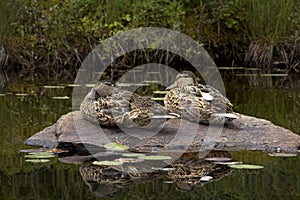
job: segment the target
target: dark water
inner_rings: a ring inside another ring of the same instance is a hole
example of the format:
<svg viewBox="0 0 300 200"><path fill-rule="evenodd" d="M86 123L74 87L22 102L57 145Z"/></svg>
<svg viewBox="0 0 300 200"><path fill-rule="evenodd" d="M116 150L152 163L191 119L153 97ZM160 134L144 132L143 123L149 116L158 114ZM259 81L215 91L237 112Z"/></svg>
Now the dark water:
<svg viewBox="0 0 300 200"><path fill-rule="evenodd" d="M56 96L72 96L72 87L56 89L43 88L43 85L31 85L11 84L1 90L0 101L0 142L1 146L0 153L0 199L98 199L94 196L103 196L103 191L99 190L92 192L90 187L84 182L80 174L78 165L60 163L56 158L49 163L35 164L25 162L24 153L18 153L20 149L29 148L21 143L38 131L52 124L62 115L72 110L72 104L71 99L51 99ZM300 199L300 157L286 158L269 157L266 153L256 151L254 152L231 152L231 156L235 159L246 163L264 165L264 170L232 170L230 174L219 180L195 188L191 191L180 191L175 184L166 183L167 179L163 178L145 181L135 185L116 189L111 199ZM235 111L267 119L278 125L289 128L300 135L300 96L299 89L280 89L275 87L267 88L252 88L243 80L226 81L227 96L234 103ZM27 96L17 95L25 92ZM103 186L104 190L110 190Z"/></svg>

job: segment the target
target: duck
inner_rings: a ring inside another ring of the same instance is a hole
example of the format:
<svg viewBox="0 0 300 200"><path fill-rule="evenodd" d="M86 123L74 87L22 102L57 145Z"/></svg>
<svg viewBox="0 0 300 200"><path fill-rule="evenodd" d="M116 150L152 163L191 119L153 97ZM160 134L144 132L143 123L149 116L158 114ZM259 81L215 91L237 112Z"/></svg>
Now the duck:
<svg viewBox="0 0 300 200"><path fill-rule="evenodd" d="M201 84L197 82L196 77L194 73L190 71L183 71L177 75L174 83L165 89L169 90L164 99L164 104L166 108L169 112L176 113L181 117L192 122L202 123L209 124L223 124L234 119L239 118L239 115L233 111L233 106L231 102L216 89L211 86Z"/></svg>
<svg viewBox="0 0 300 200"><path fill-rule="evenodd" d="M87 95L82 102L80 106L80 110L84 118L94 123L109 127L115 127L120 126L128 128L139 128L154 129L158 127L164 123L167 119L172 118L176 118L176 116L168 115L168 111L164 106L146 97L140 96L130 91L120 89L115 86L114 82L105 80L96 83L95 85Z"/></svg>

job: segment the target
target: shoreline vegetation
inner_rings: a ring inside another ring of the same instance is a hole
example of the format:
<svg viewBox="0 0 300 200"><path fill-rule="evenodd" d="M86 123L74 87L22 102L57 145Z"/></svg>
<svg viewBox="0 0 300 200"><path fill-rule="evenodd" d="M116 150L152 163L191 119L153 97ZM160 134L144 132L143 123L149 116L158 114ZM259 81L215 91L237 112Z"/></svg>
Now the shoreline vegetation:
<svg viewBox="0 0 300 200"><path fill-rule="evenodd" d="M140 27L163 27L179 31L191 37L203 45L219 67L230 67L234 69L243 66L258 69L252 71L268 74L277 73L300 76L300 0L204 0L197 1L185 0L174 1L170 0L152 0L148 1L116 0L109 1L99 0L68 0L64 1L10 0L1 0L0 53L0 69L4 70L21 71L26 74L37 73L37 71L53 69L57 70L76 71L89 52L103 40L112 36L119 32ZM122 57L128 60L120 59L128 65L135 57L131 55ZM158 55L166 56L169 52L158 52ZM146 55L134 53L141 58ZM137 65L142 63L135 63L131 65Z"/></svg>

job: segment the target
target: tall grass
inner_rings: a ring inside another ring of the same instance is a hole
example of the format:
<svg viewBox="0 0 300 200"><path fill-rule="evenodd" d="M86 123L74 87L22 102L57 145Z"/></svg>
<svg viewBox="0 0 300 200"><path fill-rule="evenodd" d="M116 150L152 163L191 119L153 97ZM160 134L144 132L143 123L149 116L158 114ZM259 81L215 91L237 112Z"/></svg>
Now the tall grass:
<svg viewBox="0 0 300 200"><path fill-rule="evenodd" d="M249 32L249 37L251 41L245 58L246 62L253 66L263 66L263 69L269 73L271 73L271 65L275 63L285 64L286 65L290 64L288 56L290 49L285 46L284 42L292 42L292 38L290 36L294 34L293 31L297 30L293 25L293 15L295 7L300 4L295 3L295 0L249 0L248 3L247 9Z"/></svg>
<svg viewBox="0 0 300 200"><path fill-rule="evenodd" d="M291 16L294 6L294 0L263 0L265 1L257 0L249 0L247 12L248 16L248 21L252 38L268 42L276 42L284 40L287 32L291 30Z"/></svg>

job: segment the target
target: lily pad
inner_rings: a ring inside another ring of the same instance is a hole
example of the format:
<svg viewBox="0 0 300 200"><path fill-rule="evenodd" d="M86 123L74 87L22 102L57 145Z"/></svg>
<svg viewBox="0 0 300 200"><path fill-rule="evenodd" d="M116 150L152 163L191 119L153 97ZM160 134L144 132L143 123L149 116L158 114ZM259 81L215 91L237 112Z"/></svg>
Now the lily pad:
<svg viewBox="0 0 300 200"><path fill-rule="evenodd" d="M36 153L45 152L45 149L23 149L18 152L25 153Z"/></svg>
<svg viewBox="0 0 300 200"><path fill-rule="evenodd" d="M166 94L170 91L155 91L152 93L157 94Z"/></svg>
<svg viewBox="0 0 300 200"><path fill-rule="evenodd" d="M155 155L151 155L149 156L143 156L137 157L144 160L162 160L173 159L169 156Z"/></svg>
<svg viewBox="0 0 300 200"><path fill-rule="evenodd" d="M49 89L62 89L66 87L64 86L56 86L47 85L43 86L44 88Z"/></svg>
<svg viewBox="0 0 300 200"><path fill-rule="evenodd" d="M144 86L148 86L151 84L143 83L117 83L117 86L120 87L124 87L139 86L140 87Z"/></svg>
<svg viewBox="0 0 300 200"><path fill-rule="evenodd" d="M118 158L120 159L116 159L115 161L123 163L132 163L141 162L144 160L137 158Z"/></svg>
<svg viewBox="0 0 300 200"><path fill-rule="evenodd" d="M160 168L152 167L153 170L164 171L168 172L169 171L173 171L177 169L175 168Z"/></svg>
<svg viewBox="0 0 300 200"><path fill-rule="evenodd" d="M48 158L52 158L56 156L55 155L51 153L45 152L39 152L35 153L31 152L33 153L29 153L29 155L25 155L25 158L38 159Z"/></svg>
<svg viewBox="0 0 300 200"><path fill-rule="evenodd" d="M161 83L163 81L157 80L146 80L143 82L148 83Z"/></svg>
<svg viewBox="0 0 300 200"><path fill-rule="evenodd" d="M24 161L34 163L42 163L49 162L52 160L46 159L27 159Z"/></svg>
<svg viewBox="0 0 300 200"><path fill-rule="evenodd" d="M274 157L295 157L298 155L294 153L270 153L267 155Z"/></svg>
<svg viewBox="0 0 300 200"><path fill-rule="evenodd" d="M158 101L163 101L164 99L164 97L154 97L152 98L151 99L151 100Z"/></svg>
<svg viewBox="0 0 300 200"><path fill-rule="evenodd" d="M95 86L95 84L85 84L86 87L91 88Z"/></svg>
<svg viewBox="0 0 300 200"><path fill-rule="evenodd" d="M83 85L79 84L68 84L65 86L70 87L81 87Z"/></svg>
<svg viewBox="0 0 300 200"><path fill-rule="evenodd" d="M42 151L38 152L30 152L27 154L32 155L46 155L49 156L47 155L55 156L53 155L55 154L51 153L45 151Z"/></svg>
<svg viewBox="0 0 300 200"><path fill-rule="evenodd" d="M55 96L57 97L52 97L52 99L61 100L69 99L69 97L67 96Z"/></svg>
<svg viewBox="0 0 300 200"><path fill-rule="evenodd" d="M214 164L225 165L235 165L242 164L242 162L234 161L230 162L214 162Z"/></svg>
<svg viewBox="0 0 300 200"><path fill-rule="evenodd" d="M19 96L28 96L28 94L24 93L17 93L14 95Z"/></svg>
<svg viewBox="0 0 300 200"><path fill-rule="evenodd" d="M233 160L231 159L233 158L225 157L210 157L208 158L204 158L204 160L209 161L224 162Z"/></svg>
<svg viewBox="0 0 300 200"><path fill-rule="evenodd" d="M99 165L104 166L102 165L107 166L112 166L113 165L114 166L121 165L124 163L117 161L94 161L93 164L95 165Z"/></svg>
<svg viewBox="0 0 300 200"><path fill-rule="evenodd" d="M264 168L264 166L258 165L244 164L238 164L236 165L230 165L231 168L236 169L260 169Z"/></svg>
<svg viewBox="0 0 300 200"><path fill-rule="evenodd" d="M164 181L164 183L169 184L173 184L175 182L173 181Z"/></svg>
<svg viewBox="0 0 300 200"><path fill-rule="evenodd" d="M122 156L127 157L138 157L145 156L145 154L137 153L126 153L122 154Z"/></svg>
<svg viewBox="0 0 300 200"><path fill-rule="evenodd" d="M128 146L116 143L109 143L105 145L104 146L104 147L110 150L117 151L124 151L130 148Z"/></svg>

